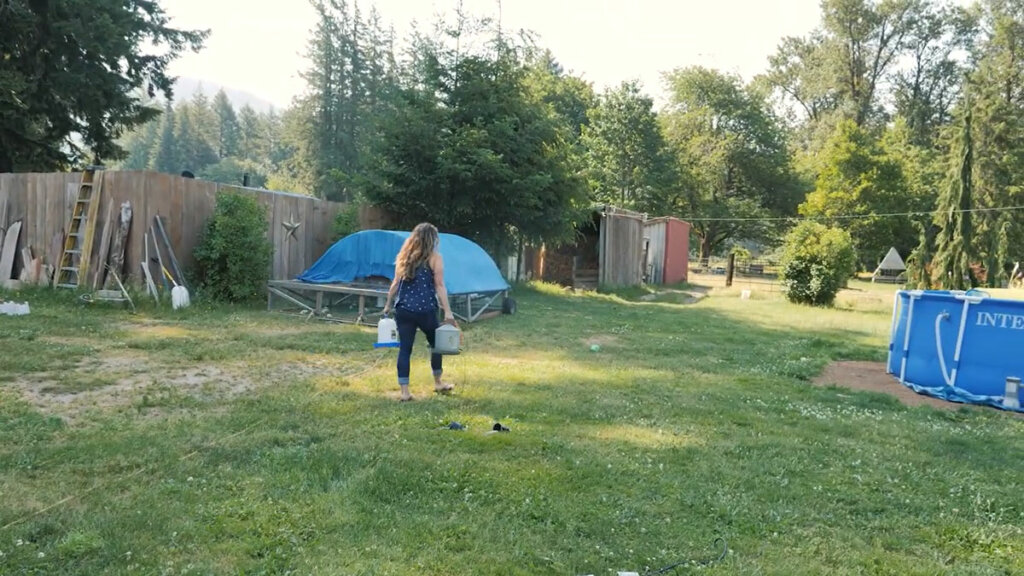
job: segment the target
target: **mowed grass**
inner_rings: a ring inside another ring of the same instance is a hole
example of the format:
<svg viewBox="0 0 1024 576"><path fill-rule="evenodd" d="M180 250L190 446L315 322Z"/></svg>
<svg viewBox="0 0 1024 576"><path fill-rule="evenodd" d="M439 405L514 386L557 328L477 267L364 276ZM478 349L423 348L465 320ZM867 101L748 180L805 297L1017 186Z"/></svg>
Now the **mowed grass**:
<svg viewBox="0 0 1024 576"><path fill-rule="evenodd" d="M640 293L574 295L546 285L518 288L519 313L467 326L465 354L446 358L446 377L458 386L454 396L434 397L422 340L413 363L413 403L398 404L393 351L373 350L374 329L313 323L249 308L195 306L180 313L145 308L136 316L45 292L28 293L33 314L0 321L0 574L447 574L498 575L643 573L682 561L680 575L717 556L716 537L728 541L727 557L699 571L706 574L1024 574L1024 419L990 409L939 410L906 407L885 395L814 386L809 382L832 359L884 360L892 292L855 285L829 310L799 308L761 291L742 301L738 289L716 289L699 302L683 305L673 292L639 302ZM452 420L468 426L464 432L444 428ZM511 431L488 433L496 420Z"/></svg>

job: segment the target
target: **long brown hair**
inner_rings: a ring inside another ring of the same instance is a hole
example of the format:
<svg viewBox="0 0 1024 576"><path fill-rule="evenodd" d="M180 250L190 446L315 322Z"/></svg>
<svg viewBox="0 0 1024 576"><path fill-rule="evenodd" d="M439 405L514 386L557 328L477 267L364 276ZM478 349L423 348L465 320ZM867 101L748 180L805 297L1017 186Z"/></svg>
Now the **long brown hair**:
<svg viewBox="0 0 1024 576"><path fill-rule="evenodd" d="M437 229L434 225L427 223L420 223L413 230L410 235L405 241L396 258L396 277L411 280L415 275L416 270L427 262L437 248L439 237Z"/></svg>

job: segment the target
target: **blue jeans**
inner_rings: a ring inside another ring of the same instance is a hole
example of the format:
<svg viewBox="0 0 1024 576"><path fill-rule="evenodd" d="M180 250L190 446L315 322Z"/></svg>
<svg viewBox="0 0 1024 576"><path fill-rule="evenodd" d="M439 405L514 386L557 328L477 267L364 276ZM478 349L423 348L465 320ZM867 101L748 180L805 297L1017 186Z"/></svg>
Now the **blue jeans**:
<svg viewBox="0 0 1024 576"><path fill-rule="evenodd" d="M435 345L435 331L439 324L436 310L420 313L408 311L397 308L395 312L395 318L399 335L400 346L397 363L398 381L400 385L409 385L410 361L416 334L418 329L423 331L431 348ZM440 376L442 372L442 356L438 354L431 354L431 367L435 376Z"/></svg>

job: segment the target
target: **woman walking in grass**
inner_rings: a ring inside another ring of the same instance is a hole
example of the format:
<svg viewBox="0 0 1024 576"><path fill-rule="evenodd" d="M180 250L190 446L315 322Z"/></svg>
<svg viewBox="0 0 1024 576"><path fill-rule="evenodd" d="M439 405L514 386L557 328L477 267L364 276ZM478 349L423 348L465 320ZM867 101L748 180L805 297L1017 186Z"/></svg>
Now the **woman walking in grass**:
<svg viewBox="0 0 1024 576"><path fill-rule="evenodd" d="M413 400L409 390L410 360L417 329L423 331L431 348L435 346L435 331L439 325L437 309L439 301L444 314L444 322L454 324L454 317L450 307L444 283L444 265L439 249L439 236L436 227L428 223L418 224L404 243L396 259L394 278L391 284L383 312L386 316L392 310L392 301L396 299L394 309L400 344L397 363L398 381L401 391L400 401ZM433 353L430 360L435 382L435 393L449 393L453 387L442 381L442 358L440 354Z"/></svg>

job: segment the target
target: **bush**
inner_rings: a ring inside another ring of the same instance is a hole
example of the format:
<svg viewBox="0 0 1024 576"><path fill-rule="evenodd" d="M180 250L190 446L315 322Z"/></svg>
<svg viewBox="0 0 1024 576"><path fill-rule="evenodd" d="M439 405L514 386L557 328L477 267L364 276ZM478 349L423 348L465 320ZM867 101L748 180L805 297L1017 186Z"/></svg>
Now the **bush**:
<svg viewBox="0 0 1024 576"><path fill-rule="evenodd" d="M748 262L752 259L752 255L750 251L742 246L736 245L730 250L730 254L735 254L735 259L737 263L744 263Z"/></svg>
<svg viewBox="0 0 1024 576"><path fill-rule="evenodd" d="M232 302L247 300L264 293L270 273L270 267L273 248L267 237L268 222L265 208L252 195L230 191L218 194L215 211L208 221L194 254L197 268L196 275L201 290L215 299Z"/></svg>
<svg viewBox="0 0 1024 576"><path fill-rule="evenodd" d="M845 230L832 228L813 222L802 222L787 235L782 260L782 284L790 301L797 303L823 306L832 304L838 292L856 271L856 255L851 236Z"/></svg>
<svg viewBox="0 0 1024 576"><path fill-rule="evenodd" d="M360 230L359 215L360 203L352 202L341 208L335 217L332 229L333 237L333 241L336 241Z"/></svg>

